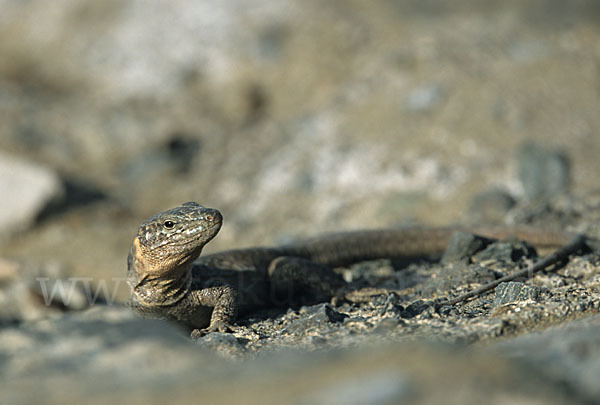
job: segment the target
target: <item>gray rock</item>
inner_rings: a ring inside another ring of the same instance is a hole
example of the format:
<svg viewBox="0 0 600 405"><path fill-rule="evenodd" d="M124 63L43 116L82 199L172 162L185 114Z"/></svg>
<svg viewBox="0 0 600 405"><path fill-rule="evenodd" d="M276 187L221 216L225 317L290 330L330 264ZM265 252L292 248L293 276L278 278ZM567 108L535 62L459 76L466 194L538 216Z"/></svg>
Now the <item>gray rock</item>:
<svg viewBox="0 0 600 405"><path fill-rule="evenodd" d="M541 292L541 288L537 286L530 286L521 282L512 282L502 283L497 286L495 290L495 295L493 303L494 306L499 306L504 304L511 303L518 301L532 300L537 301Z"/></svg>
<svg viewBox="0 0 600 405"><path fill-rule="evenodd" d="M194 346L183 331L163 321L142 319L133 314L128 308L115 306L98 306L87 311L74 313L52 319L25 323L17 327L6 327L0 330L0 375L3 381L0 385L0 393L4 403L27 403L34 402L57 403L63 398L81 398L91 395L110 397L116 391L121 392L121 398L127 397L127 392L139 392L148 384L158 388L145 388L150 396L157 394L160 386L171 386L187 375L200 364L206 364L213 355Z"/></svg>
<svg viewBox="0 0 600 405"><path fill-rule="evenodd" d="M307 307L303 307L300 312L306 314L316 322L334 322L332 323L342 322L346 317L346 315L340 313L334 309L331 305L332 304L325 303Z"/></svg>
<svg viewBox="0 0 600 405"><path fill-rule="evenodd" d="M518 42L511 44L508 49L508 53L510 57L514 60L519 63L531 63L536 61L546 56L548 52L548 48L544 42L540 41L518 41Z"/></svg>
<svg viewBox="0 0 600 405"><path fill-rule="evenodd" d="M592 337L596 332L583 328L571 330L585 344L571 347L566 367L558 367L550 373L543 370L532 374L552 358L552 351L530 357L526 346L518 349L518 362L506 358L510 348L491 355L488 347L472 347L465 351L456 344L482 341L500 336L509 339L516 333L525 333L551 312L564 320L564 314L579 311L597 311L597 307L576 309L577 302L596 302L598 297L582 285L573 285L555 293L548 302L519 302L516 310L498 311L489 317L490 304L477 299L438 314L426 300L413 300L404 311L412 311L410 318L389 317L390 307L399 305L403 295L381 294L361 304L345 304L335 309L328 304L304 307L297 311L275 311L265 319L243 320L235 334L211 333L194 344L185 333L167 322L139 319L126 308L99 306L83 312L61 314L46 320L4 326L0 331L0 394L4 403L42 402L49 403L81 402L85 398L93 398L99 403L113 402L154 403L167 400L181 402L201 399L205 402L241 402L260 403L266 398L309 403L335 402L335 398L368 402L397 402L402 399L417 403L464 403L464 397L447 388L461 384L461 393L477 403L493 398L499 403L522 400L564 404L567 396L578 402L594 394L591 376L582 388L569 378L569 387L556 383L574 368L579 377L585 370L593 375L596 363L587 360L588 353L595 354ZM478 278L470 275L456 291L461 291ZM452 348L426 343L431 340L455 344ZM14 277L15 270L4 270L6 280ZM402 342L391 347L380 346L382 342ZM440 266L427 269L441 276ZM583 359L581 368L577 369L577 356ZM576 303L568 303L572 296L579 297ZM417 345L407 346L408 341L418 341ZM522 362L532 365L523 370Z"/></svg>
<svg viewBox="0 0 600 405"><path fill-rule="evenodd" d="M94 296L89 285L85 283L83 278L68 278L62 266L49 264L39 267L35 267L0 259L0 273L4 273L0 280L0 323L9 324L42 319L59 314L63 311L85 309L96 301L107 301L101 296Z"/></svg>
<svg viewBox="0 0 600 405"><path fill-rule="evenodd" d="M165 378L193 365L193 348L183 332L163 322L137 318L128 308L114 307L96 307L84 312L76 313L58 318L23 324L18 328L4 328L0 333L0 352L5 360L1 375L5 378L38 377L48 376L59 371L74 374L82 372L119 378L125 378L129 381L142 381L158 372ZM163 363L160 369L150 370L143 365L155 361Z"/></svg>
<svg viewBox="0 0 600 405"><path fill-rule="evenodd" d="M299 311L309 315L293 322L285 328L285 333L298 334L304 334L308 331L325 327L342 322L348 316L335 310L330 304L320 304L309 307L303 307L301 311Z"/></svg>
<svg viewBox="0 0 600 405"><path fill-rule="evenodd" d="M434 306L431 301L417 300L406 307L401 313L401 317L406 319L410 319L415 317L428 311L429 313L433 310Z"/></svg>
<svg viewBox="0 0 600 405"><path fill-rule="evenodd" d="M40 165L17 158L0 152L0 195L2 195L2 208L0 212L0 236L28 228L33 224L37 216L49 202L58 198L63 194L63 188L60 179L53 171Z"/></svg>
<svg viewBox="0 0 600 405"><path fill-rule="evenodd" d="M567 154L561 150L544 147L531 142L525 142L519 149L517 153L519 179L523 187L526 199L534 201L544 201L564 192L568 191L570 184L570 164Z"/></svg>
<svg viewBox="0 0 600 405"><path fill-rule="evenodd" d="M196 344L201 347L217 352L224 356L234 358L232 357L238 356L244 352L244 348L235 336L229 333L214 332L207 335L196 340Z"/></svg>
<svg viewBox="0 0 600 405"><path fill-rule="evenodd" d="M307 394L300 403L313 404L360 404L373 403L377 404L396 403L406 400L411 397L414 382L404 373L396 371L380 371L344 379L323 389Z"/></svg>
<svg viewBox="0 0 600 405"><path fill-rule="evenodd" d="M396 318L394 318L388 317L390 318L385 318L380 321L373 329L373 333L378 334L382 334L384 335L389 333L398 327L401 323L400 319Z"/></svg>
<svg viewBox="0 0 600 405"><path fill-rule="evenodd" d="M386 347L365 344L355 350L319 351L310 353L293 350L267 353L257 358L233 362L212 355L185 339L179 331L162 322L137 319L124 309L112 308L99 308L50 322L39 322L19 329L7 328L0 330L0 359L3 365L0 382L0 393L3 404L38 403L58 404L71 403L124 403L143 404L166 403L396 403L409 400L413 403L440 403L455 404L491 402L496 403L519 402L556 404L581 400L581 396L568 391L551 380L535 375L499 354L490 355L488 350L470 350L423 343L395 345ZM451 388L461 386L459 393Z"/></svg>
<svg viewBox="0 0 600 405"><path fill-rule="evenodd" d="M46 306L56 306L71 310L81 310L86 308L92 304L93 295L87 292L85 284L80 280L63 277L55 279L51 279L47 277L37 277L35 282L30 283L30 290L40 298Z"/></svg>
<svg viewBox="0 0 600 405"><path fill-rule="evenodd" d="M515 238L507 238L507 239L490 244L484 249L474 255L473 256L473 261L479 263L491 260L495 261L516 262L523 258L533 258L537 257L535 249L530 245Z"/></svg>
<svg viewBox="0 0 600 405"><path fill-rule="evenodd" d="M442 101L444 94L442 86L438 84L429 84L416 89L409 93L406 100L406 104L408 109L413 112L427 112L433 109Z"/></svg>
<svg viewBox="0 0 600 405"><path fill-rule="evenodd" d="M532 372L549 379L558 384L563 384L592 403L596 403L600 395L600 386L597 381L600 373L600 346L598 338L600 334L600 316L597 315L575 321L542 332L538 332L515 338L509 341L496 344L495 351L511 359L516 360L529 367Z"/></svg>
<svg viewBox="0 0 600 405"><path fill-rule="evenodd" d="M485 248L492 240L467 232L455 232L452 236L447 248L442 257L442 263L450 263L468 260L472 256L477 252Z"/></svg>
<svg viewBox="0 0 600 405"><path fill-rule="evenodd" d="M478 193L472 198L469 209L469 220L475 223L483 223L488 224L499 223L503 223L508 212L515 206L516 202L514 198L506 191L498 189L492 189Z"/></svg>

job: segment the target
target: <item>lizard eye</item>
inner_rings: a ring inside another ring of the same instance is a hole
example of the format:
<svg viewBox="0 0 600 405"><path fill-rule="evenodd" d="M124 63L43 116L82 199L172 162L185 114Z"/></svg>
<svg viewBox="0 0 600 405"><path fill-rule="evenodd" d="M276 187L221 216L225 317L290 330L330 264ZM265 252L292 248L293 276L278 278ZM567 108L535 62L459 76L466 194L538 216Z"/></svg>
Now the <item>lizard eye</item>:
<svg viewBox="0 0 600 405"><path fill-rule="evenodd" d="M170 220L167 220L163 222L163 226L168 229L172 229L173 228L175 224L174 222Z"/></svg>

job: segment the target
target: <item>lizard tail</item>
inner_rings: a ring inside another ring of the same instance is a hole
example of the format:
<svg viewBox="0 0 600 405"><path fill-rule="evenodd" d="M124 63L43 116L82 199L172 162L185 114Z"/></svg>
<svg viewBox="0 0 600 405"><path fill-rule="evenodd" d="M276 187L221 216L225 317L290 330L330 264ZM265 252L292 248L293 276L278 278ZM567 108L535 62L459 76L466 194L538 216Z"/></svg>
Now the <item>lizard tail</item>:
<svg viewBox="0 0 600 405"><path fill-rule="evenodd" d="M382 258L428 258L441 256L445 250L453 233L457 231L463 231L494 239L502 239L513 235L543 249L555 248L567 244L573 237L572 233L527 227L427 227L413 227L409 228L359 231L338 233L312 238L279 248L285 255L305 257L316 262L330 266L343 266L354 262Z"/></svg>

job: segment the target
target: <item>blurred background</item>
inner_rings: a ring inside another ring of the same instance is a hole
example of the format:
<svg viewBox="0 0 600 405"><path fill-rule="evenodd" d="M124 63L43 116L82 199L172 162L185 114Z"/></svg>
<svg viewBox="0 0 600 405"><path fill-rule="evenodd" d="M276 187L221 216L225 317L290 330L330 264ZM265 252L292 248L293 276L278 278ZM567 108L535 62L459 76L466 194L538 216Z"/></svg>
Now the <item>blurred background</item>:
<svg viewBox="0 0 600 405"><path fill-rule="evenodd" d="M125 276L125 258L138 223L158 211L192 200L220 209L226 219L221 233L206 251L278 242L326 231L412 223L441 224L470 221L502 222L504 217L476 210L478 201L498 207L502 213L522 201L556 193L586 194L596 189L600 165L600 3L592 0L413 1L223 0L184 1L0 0L0 258L57 266L63 273L102 280ZM551 186L535 191L547 173L551 173ZM537 170L542 177L527 177Z"/></svg>

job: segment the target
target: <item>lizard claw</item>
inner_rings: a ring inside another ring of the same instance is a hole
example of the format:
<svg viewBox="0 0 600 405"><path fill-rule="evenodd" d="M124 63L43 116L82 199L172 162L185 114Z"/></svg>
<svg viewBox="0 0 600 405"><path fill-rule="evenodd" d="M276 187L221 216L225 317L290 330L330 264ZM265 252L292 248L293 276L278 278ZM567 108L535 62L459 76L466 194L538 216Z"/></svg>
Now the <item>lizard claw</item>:
<svg viewBox="0 0 600 405"><path fill-rule="evenodd" d="M191 333L190 332L190 337L192 340L196 340L202 337L206 334L203 330L204 329L193 329Z"/></svg>
<svg viewBox="0 0 600 405"><path fill-rule="evenodd" d="M191 333L190 337L195 340L209 333L213 332L230 333L235 332L238 328L226 322L214 322L208 327L200 329L194 329Z"/></svg>
<svg viewBox="0 0 600 405"><path fill-rule="evenodd" d="M346 299L347 298L343 295L337 295L337 294L330 298L330 304L335 307L338 307L342 305L342 304Z"/></svg>
<svg viewBox="0 0 600 405"><path fill-rule="evenodd" d="M332 296L329 303L335 307L340 307L343 303L347 302L351 302L351 301L348 297L348 290L347 286L343 286L345 287L338 288Z"/></svg>
<svg viewBox="0 0 600 405"><path fill-rule="evenodd" d="M234 332L237 328L230 324L231 323L223 322L218 322L206 328L207 332L214 332L229 333Z"/></svg>

